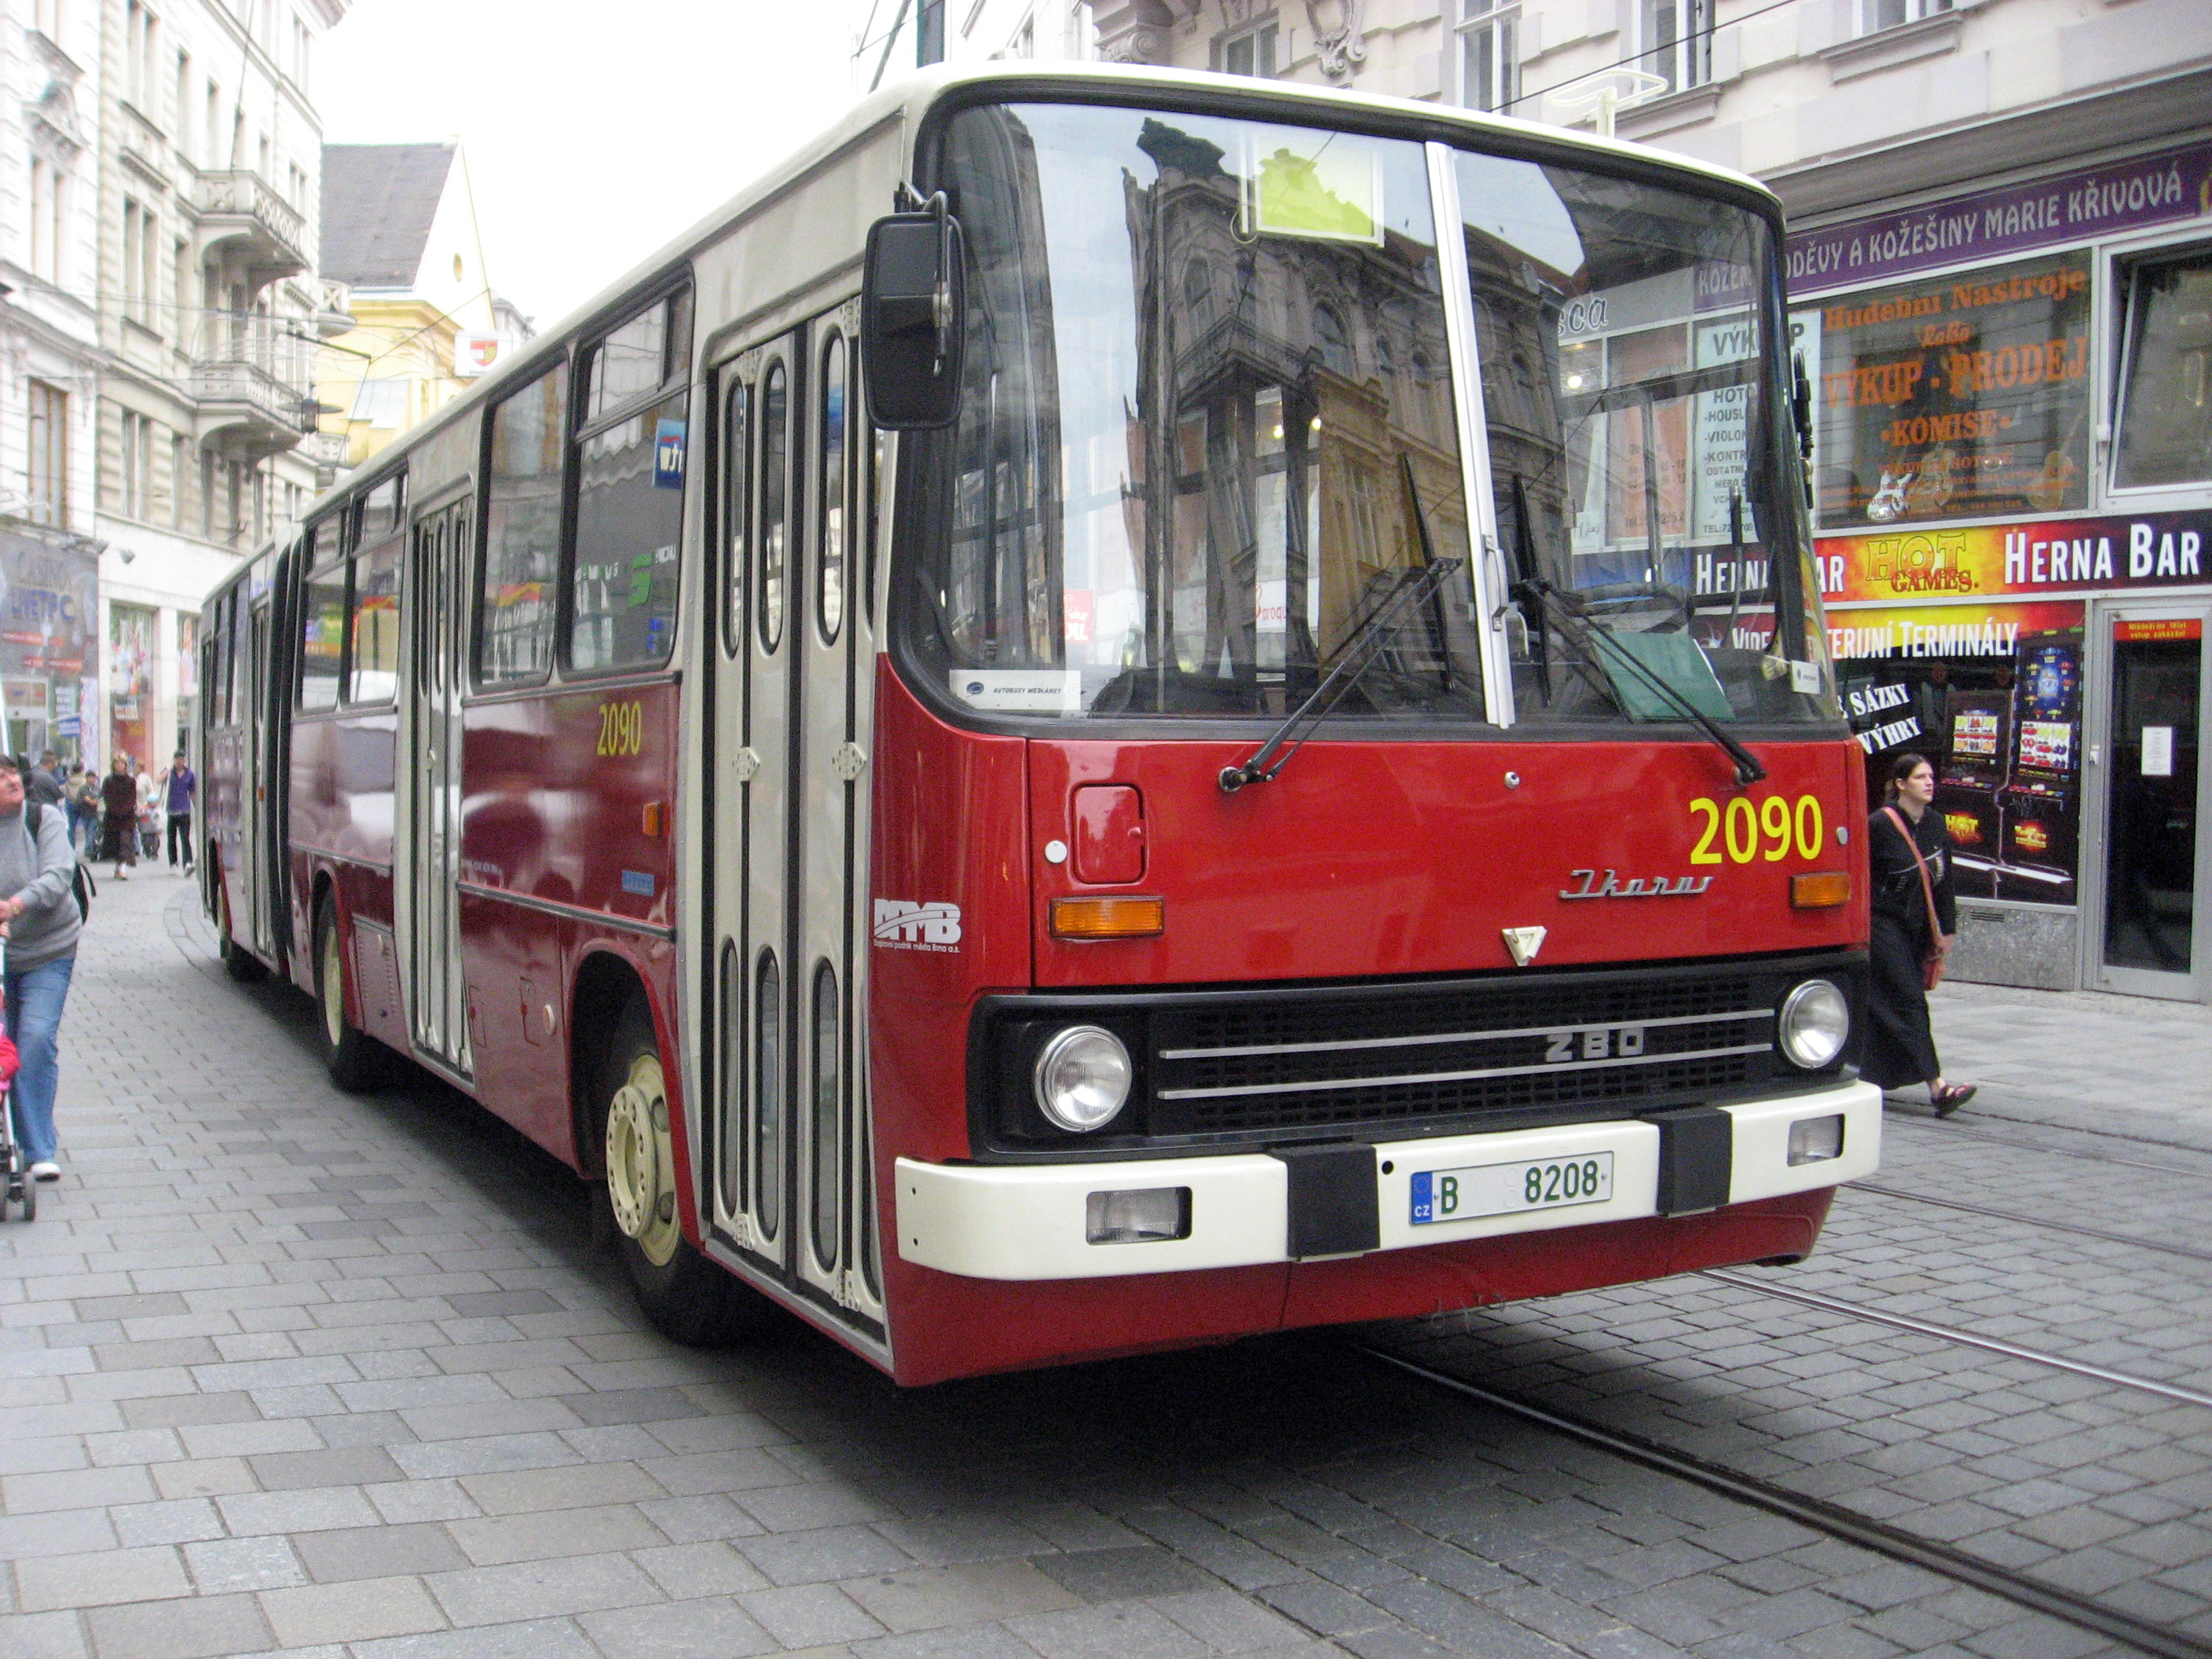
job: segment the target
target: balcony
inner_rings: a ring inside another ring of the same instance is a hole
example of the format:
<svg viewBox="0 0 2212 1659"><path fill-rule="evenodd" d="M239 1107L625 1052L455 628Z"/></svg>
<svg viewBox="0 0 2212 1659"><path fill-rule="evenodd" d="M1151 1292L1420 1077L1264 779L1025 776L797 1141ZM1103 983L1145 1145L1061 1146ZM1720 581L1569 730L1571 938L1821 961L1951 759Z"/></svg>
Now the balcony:
<svg viewBox="0 0 2212 1659"><path fill-rule="evenodd" d="M192 195L198 217L194 252L200 264L216 259L244 267L252 289L308 269L304 216L255 172L240 170L199 173Z"/></svg>
<svg viewBox="0 0 2212 1659"><path fill-rule="evenodd" d="M312 344L289 323L261 316L230 317L218 315L211 319L201 349L192 359L187 384L196 404L196 435L199 443L228 459L252 463L297 447L312 422L305 407L312 397Z"/></svg>

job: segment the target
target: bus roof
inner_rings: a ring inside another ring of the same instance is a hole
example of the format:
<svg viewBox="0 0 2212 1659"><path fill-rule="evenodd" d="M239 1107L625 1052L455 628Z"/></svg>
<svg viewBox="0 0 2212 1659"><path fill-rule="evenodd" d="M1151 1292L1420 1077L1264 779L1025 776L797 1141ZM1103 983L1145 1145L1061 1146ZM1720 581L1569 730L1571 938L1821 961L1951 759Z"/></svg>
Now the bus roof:
<svg viewBox="0 0 2212 1659"><path fill-rule="evenodd" d="M1106 96L1119 101L1149 89L1176 101L1237 105L1236 113L1253 117L1271 107L1287 118L1351 123L1447 140L1456 137L1486 139L1502 149L1563 164L1612 161L1648 173L1668 173L1722 186L1729 194L1750 197L1778 215L1780 201L1766 185L1742 173L1697 158L1550 125L1442 104L1293 82L1153 66L1002 61L977 64L939 65L908 76L861 99L834 125L800 145L737 194L549 327L459 397L316 497L270 544L283 546L337 494L372 480L432 435L498 394L508 380L528 378L565 349L571 338L678 264L718 240L768 202L864 137L889 125L913 125L939 100L969 90L1035 101Z"/></svg>

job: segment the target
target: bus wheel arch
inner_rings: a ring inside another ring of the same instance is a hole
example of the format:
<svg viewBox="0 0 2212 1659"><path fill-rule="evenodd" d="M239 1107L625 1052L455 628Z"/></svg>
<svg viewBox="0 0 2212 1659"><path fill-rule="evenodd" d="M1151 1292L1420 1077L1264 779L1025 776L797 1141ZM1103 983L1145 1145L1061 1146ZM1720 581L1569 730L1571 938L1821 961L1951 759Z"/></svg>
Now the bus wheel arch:
<svg viewBox="0 0 2212 1659"><path fill-rule="evenodd" d="M678 1188L685 1177L676 1158L664 1061L650 995L633 967L611 952L594 952L580 965L571 1002L571 1073L577 1111L576 1167L595 1183L593 1200L612 1222L616 1244L641 1310L661 1333L690 1346L725 1346L753 1334L770 1315L770 1304L724 1268L706 1258L681 1231Z"/></svg>
<svg viewBox="0 0 2212 1659"><path fill-rule="evenodd" d="M317 1044L333 1085L345 1092L360 1092L382 1081L385 1071L383 1046L358 1027L350 1011L352 976L347 966L346 937L336 885L326 872L318 872L311 890L312 945L312 979L317 1006Z"/></svg>

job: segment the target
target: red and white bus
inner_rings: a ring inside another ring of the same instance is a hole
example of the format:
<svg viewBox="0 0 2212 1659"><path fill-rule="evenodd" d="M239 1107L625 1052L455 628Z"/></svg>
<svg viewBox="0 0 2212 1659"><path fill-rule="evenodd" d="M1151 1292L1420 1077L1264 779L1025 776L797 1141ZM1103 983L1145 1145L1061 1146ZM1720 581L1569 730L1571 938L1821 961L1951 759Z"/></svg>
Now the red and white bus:
<svg viewBox="0 0 2212 1659"><path fill-rule="evenodd" d="M1752 180L1674 156L1427 105L1164 70L999 68L934 74L879 97L323 497L208 605L204 893L235 972L277 971L319 999L331 1069L356 1085L387 1048L448 1079L598 1184L644 1307L679 1339L727 1340L778 1303L910 1383L1339 1322L1407 1316L1810 1251L1836 1185L1875 1167L1881 1100L1850 1063L1864 978L1863 775L1836 699L1803 501L1803 386L1787 354L1778 204Z"/></svg>

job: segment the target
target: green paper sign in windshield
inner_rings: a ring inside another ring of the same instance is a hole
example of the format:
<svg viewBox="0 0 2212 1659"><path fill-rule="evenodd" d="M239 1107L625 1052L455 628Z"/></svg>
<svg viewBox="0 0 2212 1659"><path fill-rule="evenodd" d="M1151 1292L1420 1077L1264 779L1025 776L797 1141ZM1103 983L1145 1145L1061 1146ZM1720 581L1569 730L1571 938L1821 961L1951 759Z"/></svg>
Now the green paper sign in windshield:
<svg viewBox="0 0 2212 1659"><path fill-rule="evenodd" d="M1287 144L1279 144L1269 154L1254 156L1246 169L1247 209L1251 225L1259 234L1382 245L1381 171L1371 147L1342 137L1316 134L1311 152L1303 155Z"/></svg>

